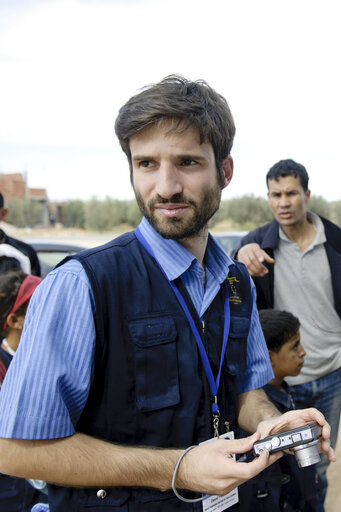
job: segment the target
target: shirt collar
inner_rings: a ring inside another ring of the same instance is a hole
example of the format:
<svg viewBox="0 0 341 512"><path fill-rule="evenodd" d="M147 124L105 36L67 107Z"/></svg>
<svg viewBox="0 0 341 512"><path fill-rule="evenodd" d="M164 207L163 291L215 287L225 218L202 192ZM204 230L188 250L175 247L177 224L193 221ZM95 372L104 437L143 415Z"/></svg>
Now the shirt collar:
<svg viewBox="0 0 341 512"><path fill-rule="evenodd" d="M312 212L308 211L307 212L307 217L308 221L312 223L314 225L316 232L314 241L312 243L311 247L321 244L325 243L326 241L326 237L323 224L319 216ZM290 240L285 234L282 228L279 225L279 238L288 242L292 242Z"/></svg>
<svg viewBox="0 0 341 512"><path fill-rule="evenodd" d="M319 216L316 214L312 212L308 211L307 213L307 217L309 221L313 224L316 230L316 235L313 244L314 245L322 244L326 242L326 237L323 224Z"/></svg>
<svg viewBox="0 0 341 512"><path fill-rule="evenodd" d="M193 265L199 265L194 255L191 253L175 240L162 237L150 224L144 216L139 226L140 231L150 246L153 252L155 257L165 272L169 280L174 280L179 277ZM210 271L220 283L224 281L228 273L229 268L233 263L232 259L229 257L211 235L209 235L206 253L206 270Z"/></svg>

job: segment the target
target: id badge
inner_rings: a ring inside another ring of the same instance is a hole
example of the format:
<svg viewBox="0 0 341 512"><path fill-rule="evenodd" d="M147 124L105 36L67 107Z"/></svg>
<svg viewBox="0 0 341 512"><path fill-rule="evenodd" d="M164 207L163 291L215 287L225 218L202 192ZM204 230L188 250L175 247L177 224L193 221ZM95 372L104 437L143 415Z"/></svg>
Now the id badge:
<svg viewBox="0 0 341 512"><path fill-rule="evenodd" d="M203 512L222 512L228 508L235 504L239 501L238 491L238 487L237 487L225 496L212 495L207 498L202 502L203 508ZM234 433L233 431L219 436L219 439L225 439L234 440ZM213 442L217 440L216 437L199 444L203 444L209 442ZM234 454L230 456L235 460L236 458Z"/></svg>

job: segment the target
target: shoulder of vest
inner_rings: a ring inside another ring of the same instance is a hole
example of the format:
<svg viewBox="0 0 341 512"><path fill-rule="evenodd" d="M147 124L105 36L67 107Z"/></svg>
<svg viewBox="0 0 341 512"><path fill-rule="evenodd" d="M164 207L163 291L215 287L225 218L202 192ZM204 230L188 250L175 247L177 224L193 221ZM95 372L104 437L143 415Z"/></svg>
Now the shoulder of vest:
<svg viewBox="0 0 341 512"><path fill-rule="evenodd" d="M245 265L239 261L233 260L234 265L230 266L228 275L226 278L230 299L230 306L246 308L247 310L251 310L252 306L251 295L251 286L250 277L247 269Z"/></svg>
<svg viewBox="0 0 341 512"><path fill-rule="evenodd" d="M132 242L136 242L137 240L135 235L133 231L129 232L123 234L112 240L103 245L88 249L82 251L72 256L74 259L83 260L90 257L96 255L97 257L101 253L105 253L121 249L122 248L125 250L130 246Z"/></svg>

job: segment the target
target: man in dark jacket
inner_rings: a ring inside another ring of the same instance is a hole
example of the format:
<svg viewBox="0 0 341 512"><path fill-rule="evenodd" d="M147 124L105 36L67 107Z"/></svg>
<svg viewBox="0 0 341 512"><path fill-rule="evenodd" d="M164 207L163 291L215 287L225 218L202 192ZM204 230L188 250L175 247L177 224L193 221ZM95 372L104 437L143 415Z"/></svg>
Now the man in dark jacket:
<svg viewBox="0 0 341 512"><path fill-rule="evenodd" d="M40 264L35 250L29 245L20 240L10 237L0 228L0 272L2 273L7 270L20 268L27 273L40 276ZM9 209L5 208L3 195L0 193L0 221L4 221L7 217ZM1 249L7 249L2 252Z"/></svg>
<svg viewBox="0 0 341 512"><path fill-rule="evenodd" d="M271 222L252 231L243 238L236 252L237 259L245 263L256 285L258 309L271 308L290 311L300 318L302 342L307 353L305 365L299 376L287 380L293 387L294 398L299 407L317 407L323 412L332 429L332 446L336 444L341 404L341 229L330 221L307 211L307 205L310 199L310 191L308 187L308 175L304 166L291 160L282 160L273 166L267 174L268 197L275 219ZM319 505L322 511L327 487L326 472L328 461L324 457L318 467L320 480Z"/></svg>

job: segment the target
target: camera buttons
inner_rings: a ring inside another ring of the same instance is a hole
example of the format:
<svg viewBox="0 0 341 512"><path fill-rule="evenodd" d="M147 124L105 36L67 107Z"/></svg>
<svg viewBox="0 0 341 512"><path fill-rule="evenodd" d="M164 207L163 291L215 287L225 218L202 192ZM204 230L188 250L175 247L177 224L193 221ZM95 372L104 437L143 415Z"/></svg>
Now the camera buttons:
<svg viewBox="0 0 341 512"><path fill-rule="evenodd" d="M279 437L276 436L272 438L272 440L271 445L272 443L272 448L278 448L276 447L280 446L281 442Z"/></svg>
<svg viewBox="0 0 341 512"><path fill-rule="evenodd" d="M300 433L298 433L293 435L292 436L292 442L298 442L302 440L302 437Z"/></svg>

